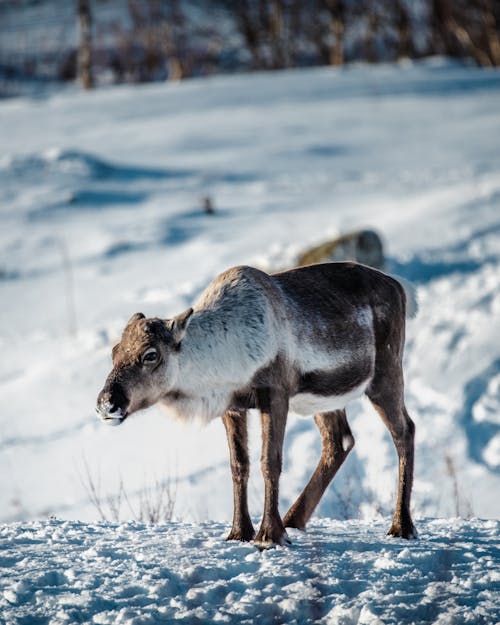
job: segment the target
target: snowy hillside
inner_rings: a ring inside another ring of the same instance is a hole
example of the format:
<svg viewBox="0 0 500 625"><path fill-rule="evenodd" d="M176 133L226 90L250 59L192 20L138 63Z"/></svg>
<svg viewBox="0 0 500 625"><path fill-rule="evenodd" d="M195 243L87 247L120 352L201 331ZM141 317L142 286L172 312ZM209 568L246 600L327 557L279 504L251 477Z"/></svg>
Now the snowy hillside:
<svg viewBox="0 0 500 625"><path fill-rule="evenodd" d="M122 483L132 508L137 511L142 490L169 478L175 501L174 516L184 522L229 521L232 510L228 454L222 423L181 425L156 409L134 416L120 429L104 427L94 416L95 400L110 367L110 350L132 312L169 317L185 309L214 275L229 266L243 263L272 268L286 265L299 250L335 234L370 225L382 233L389 258L389 270L416 281L421 313L409 323L406 365L408 407L417 427L414 516L473 516L496 518L500 515L500 291L500 72L450 66L437 60L428 64L316 70L187 81L179 85L109 88L90 93L68 90L43 100L18 99L0 102L0 403L0 521L48 518L95 521L99 516L83 483L92 480L110 517L106 496L116 497ZM385 428L367 402L356 402L347 411L357 445L317 511L318 517L369 519L392 512L396 486L396 455ZM285 509L305 484L318 459L320 442L313 420L289 416L281 496ZM261 513L258 418L252 418L250 501L252 515ZM210 195L215 203L216 215L202 214L202 197ZM123 501L119 519L135 516Z"/></svg>
<svg viewBox="0 0 500 625"><path fill-rule="evenodd" d="M70 522L44 522L18 523L0 528L0 613L7 623L54 623L68 625L75 623L124 624L128 625L170 623L285 623L289 625L320 623L327 625L473 624L495 624L500 617L499 601L498 521L429 520L420 522L420 540L408 542L385 537L385 526L379 522L329 521L315 521L307 534L293 532L294 546L259 552L252 545L222 541L228 527L214 522L195 525L172 523L165 526L146 526L135 523L117 525Z"/></svg>

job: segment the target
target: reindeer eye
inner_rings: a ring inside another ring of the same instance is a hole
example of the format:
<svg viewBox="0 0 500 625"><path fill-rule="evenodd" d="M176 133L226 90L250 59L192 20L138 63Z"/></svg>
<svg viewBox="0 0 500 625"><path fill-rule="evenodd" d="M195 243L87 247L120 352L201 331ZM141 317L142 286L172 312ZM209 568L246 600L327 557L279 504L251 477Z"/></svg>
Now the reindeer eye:
<svg viewBox="0 0 500 625"><path fill-rule="evenodd" d="M158 353L156 349L154 348L150 348L143 354L142 358L142 362L147 364L151 364L155 363L158 359Z"/></svg>

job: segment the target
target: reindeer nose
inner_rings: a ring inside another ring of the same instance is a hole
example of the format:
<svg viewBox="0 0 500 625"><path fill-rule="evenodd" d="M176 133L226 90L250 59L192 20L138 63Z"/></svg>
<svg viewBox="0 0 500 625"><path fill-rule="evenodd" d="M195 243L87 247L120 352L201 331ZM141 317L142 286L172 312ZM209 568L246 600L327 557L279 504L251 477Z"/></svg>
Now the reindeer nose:
<svg viewBox="0 0 500 625"><path fill-rule="evenodd" d="M111 413L115 412L118 408L114 403L111 398L111 394L107 391L104 390L100 392L97 401L97 410L102 413Z"/></svg>
<svg viewBox="0 0 500 625"><path fill-rule="evenodd" d="M106 385L103 390L98 394L97 403L96 411L102 416L118 413L117 417L126 412L129 403L127 398L121 387L115 383L111 385Z"/></svg>

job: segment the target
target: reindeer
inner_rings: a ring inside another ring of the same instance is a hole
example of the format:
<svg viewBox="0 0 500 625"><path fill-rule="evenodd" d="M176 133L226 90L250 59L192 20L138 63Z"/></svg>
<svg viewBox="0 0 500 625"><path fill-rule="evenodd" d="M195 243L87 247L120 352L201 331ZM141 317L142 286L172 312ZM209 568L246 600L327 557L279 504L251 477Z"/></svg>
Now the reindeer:
<svg viewBox="0 0 500 625"><path fill-rule="evenodd" d="M395 512L389 535L406 538L417 536L410 514L414 453L414 425L404 404L402 360L405 336L406 295L401 283L382 272L350 261L312 265L270 275L254 268L242 266L227 270L210 283L193 307L173 319L147 318L139 312L127 323L119 343L112 349L113 367L97 400L97 411L106 424L119 425L134 412L159 403L181 419L200 418L206 422L222 415L229 445L234 497L233 525L227 540L252 541L263 547L287 542L286 527L304 529L325 490L355 444L345 414L346 403L365 393L390 431L399 459L399 482ZM313 415L322 437L322 454L309 483L282 519L277 508L285 426L289 409L304 416ZM247 496L249 461L247 442L247 410L260 409L262 429L261 467L265 486L264 514L256 537L248 509Z"/></svg>

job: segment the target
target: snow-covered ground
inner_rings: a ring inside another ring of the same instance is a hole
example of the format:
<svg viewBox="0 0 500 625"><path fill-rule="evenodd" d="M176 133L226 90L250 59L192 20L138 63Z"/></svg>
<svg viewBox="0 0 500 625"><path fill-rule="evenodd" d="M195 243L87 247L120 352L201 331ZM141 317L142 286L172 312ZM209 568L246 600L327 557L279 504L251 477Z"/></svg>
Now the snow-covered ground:
<svg viewBox="0 0 500 625"><path fill-rule="evenodd" d="M345 625L390 625L435 623L441 625L493 625L500 619L499 596L499 521L420 520L420 540L409 542L385 537L385 524L376 522L322 520L313 522L308 533L293 532L293 546L260 552L251 545L222 541L228 527L216 522L193 525L178 523L150 526L135 523L109 524L86 524L70 521L16 523L0 528L0 612L7 623L48 623L62 625L84 623L141 625L167 623L267 623Z"/></svg>
<svg viewBox="0 0 500 625"><path fill-rule="evenodd" d="M203 559L217 567L207 588L196 585L178 609L190 615L199 591L254 617L272 614L276 588L299 583L294 603L285 589L276 610L292 609L289 623L315 604L315 585L292 567L324 567L337 585L326 594L319 615L326 617L335 607L334 592L347 597L335 623L375 622L371 609L349 601L357 592L372 593L378 578L388 596L379 606L390 623L399 621L396 596L405 604L420 601L417 621L439 619L430 602L443 594L451 624L460 601L444 583L452 579L453 562L463 574L456 583L466 605L488 612L480 591L489 569L469 580L476 552L493 558L493 548L480 546L498 529L493 522L418 522L419 517L471 516L498 519L500 512L500 72L459 67L437 60L416 65L322 69L203 79L175 85L125 86L84 93L70 89L40 100L18 99L0 102L0 522L48 518L95 522L100 517L87 492L91 479L108 519L140 516L141 501L159 498L154 486L168 481L176 519L189 523L230 521L232 489L223 424L182 425L155 408L135 416L120 428L102 426L94 415L95 399L110 368L110 351L127 319L136 311L169 317L185 309L216 273L234 264L253 264L265 268L286 266L304 247L358 227L374 227L384 237L390 270L417 283L420 314L409 323L406 359L407 405L417 427L414 511L423 541L404 546L381 538L395 501L397 456L383 424L367 402L353 403L347 412L357 444L316 512L318 518L384 520L382 525L315 523L310 535L297 537L292 548L258 556L249 546L222 545L223 525L168 526L136 532L140 525L111 526L50 523L3 526L5 545L17 540L28 571L36 561L29 540L50 563L50 545L67 539L83 557L69 578L55 562L46 568L47 580L35 578L7 591L3 603L21 619L36 603L36 588L42 588L43 602L73 601L67 586L82 585L82 614L121 609L119 592L136 596L137 605L150 605L147 597L171 595L161 567L182 557L194 560L172 583L177 595L194 580L202 581ZM289 416L280 499L285 510L305 484L319 457L320 441L313 420ZM251 514L259 515L262 505L258 418L252 416L250 500ZM108 557L128 576L115 592L105 574L86 567ZM158 589L137 585L135 565L141 540ZM252 585L245 589L245 575L262 575L269 563L279 562L255 597L272 603L252 607ZM218 211L213 216L202 214L202 197L211 196ZM154 555L152 546L171 539L177 550ZM109 598L98 600L95 587L109 583ZM401 579L414 575L421 598ZM17 555L2 556L2 565L15 568ZM361 565L365 581L357 583L355 563ZM128 541L122 561L118 538Z"/></svg>
<svg viewBox="0 0 500 625"><path fill-rule="evenodd" d="M220 421L204 429L178 424L156 409L137 415L119 429L104 428L94 415L95 398L110 367L110 350L132 312L169 316L184 310L216 273L236 263L278 268L292 262L296 252L329 236L365 226L375 227L384 238L391 270L417 282L421 313L409 323L406 365L408 407L418 427L414 507L417 517L455 514L499 517L500 465L500 149L500 72L453 66L437 61L420 65L323 69L197 80L175 85L108 88L93 93L63 92L44 100L17 99L0 103L0 347L0 520L46 518L50 513L66 519L96 520L97 514L82 483L90 476L104 496L118 493L121 481L131 500L143 489L167 478L176 485L176 516L186 521L231 518L231 491L225 435ZM367 402L352 404L349 414L357 445L317 513L338 518L369 518L392 511L396 480L396 455L385 428ZM319 436L312 420L289 417L282 491L283 508L290 503L307 480L319 455ZM249 484L252 512L260 512L262 487L257 461ZM259 419L252 418L252 459L259 458ZM211 195L218 213L212 216L202 214L202 196Z"/></svg>

